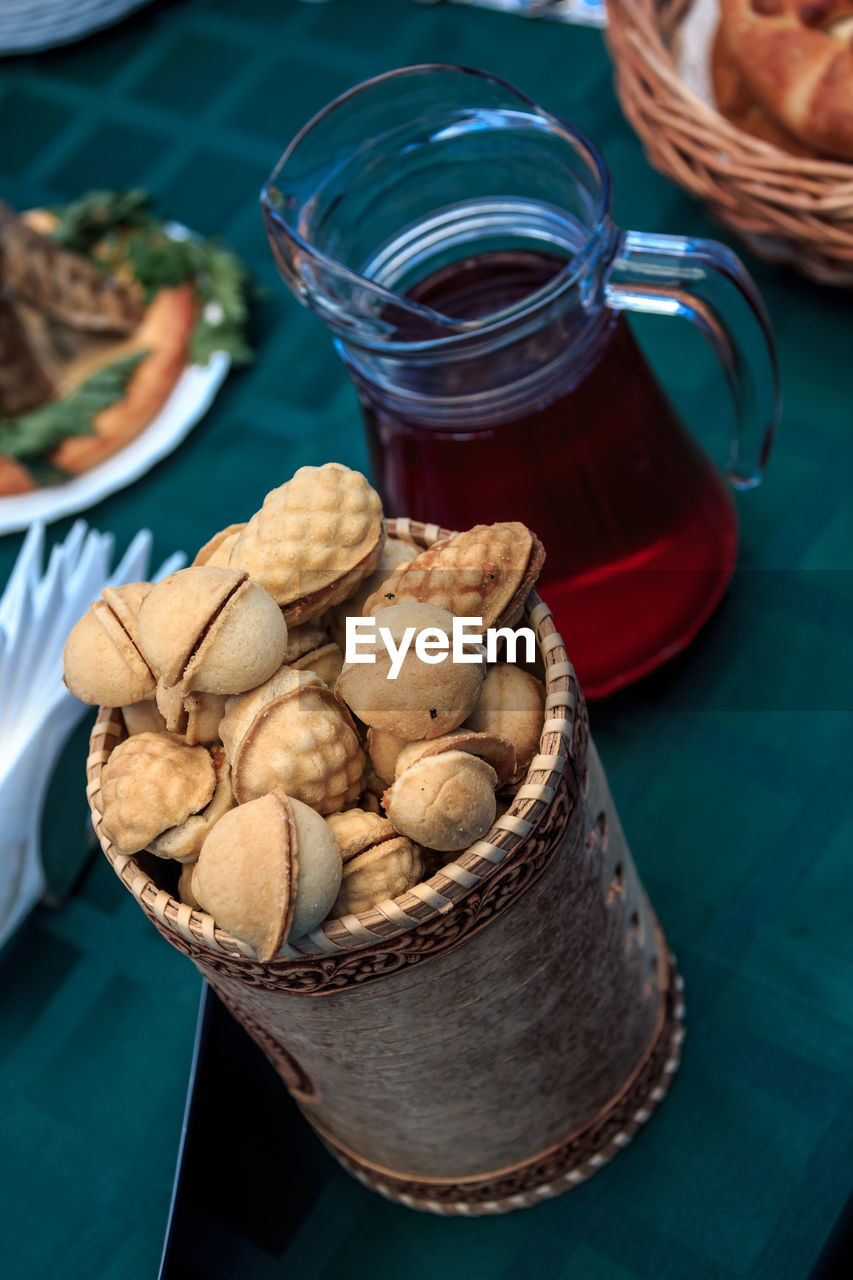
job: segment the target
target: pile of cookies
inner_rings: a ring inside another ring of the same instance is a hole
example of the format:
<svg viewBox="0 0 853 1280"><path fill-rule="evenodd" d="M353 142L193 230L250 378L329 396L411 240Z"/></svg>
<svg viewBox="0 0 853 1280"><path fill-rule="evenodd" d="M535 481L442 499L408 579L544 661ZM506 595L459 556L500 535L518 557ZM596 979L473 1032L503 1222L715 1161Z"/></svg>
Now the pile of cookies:
<svg viewBox="0 0 853 1280"><path fill-rule="evenodd" d="M721 0L721 21L712 52L712 75L716 100L721 112L740 128L795 155L853 160L853 0Z"/></svg>
<svg viewBox="0 0 853 1280"><path fill-rule="evenodd" d="M545 686L526 668L498 660L487 665L484 645L468 640L458 661L451 656L455 618L480 618L484 629L516 626L545 556L540 543L521 523L479 526L422 550L408 540L387 537L379 498L363 476L339 464L303 468L270 495L247 524L226 527L202 547L192 565L160 581L107 589L72 630L65 648L65 683L84 702L121 708L127 732L102 768L100 802L103 830L121 854L148 852L180 868L176 892L185 903L204 910L265 961L324 920L359 913L407 891L484 835L520 784L537 749L544 719ZM355 654L346 654L347 618L373 618Z"/></svg>

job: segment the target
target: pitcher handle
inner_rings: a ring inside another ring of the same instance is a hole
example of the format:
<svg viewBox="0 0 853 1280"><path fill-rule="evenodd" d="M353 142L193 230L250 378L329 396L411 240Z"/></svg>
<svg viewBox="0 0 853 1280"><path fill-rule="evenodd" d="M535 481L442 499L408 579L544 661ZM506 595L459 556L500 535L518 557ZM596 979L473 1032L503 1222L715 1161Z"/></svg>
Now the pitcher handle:
<svg viewBox="0 0 853 1280"><path fill-rule="evenodd" d="M626 231L618 234L616 252L605 278L604 300L611 309L685 317L704 334L723 366L734 403L735 419L727 466L728 477L735 488L750 489L760 483L779 421L781 406L777 359L770 321L758 289L738 257L723 244L710 240Z"/></svg>

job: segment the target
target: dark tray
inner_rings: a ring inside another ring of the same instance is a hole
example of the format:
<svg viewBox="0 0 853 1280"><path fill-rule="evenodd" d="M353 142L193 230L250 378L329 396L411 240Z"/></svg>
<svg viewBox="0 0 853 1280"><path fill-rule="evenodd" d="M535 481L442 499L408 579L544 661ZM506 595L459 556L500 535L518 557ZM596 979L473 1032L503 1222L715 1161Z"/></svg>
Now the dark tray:
<svg viewBox="0 0 853 1280"><path fill-rule="evenodd" d="M171 1205L159 1276L160 1280L235 1280L249 1275L286 1274L280 1262L337 1166L319 1142L262 1052L204 983Z"/></svg>

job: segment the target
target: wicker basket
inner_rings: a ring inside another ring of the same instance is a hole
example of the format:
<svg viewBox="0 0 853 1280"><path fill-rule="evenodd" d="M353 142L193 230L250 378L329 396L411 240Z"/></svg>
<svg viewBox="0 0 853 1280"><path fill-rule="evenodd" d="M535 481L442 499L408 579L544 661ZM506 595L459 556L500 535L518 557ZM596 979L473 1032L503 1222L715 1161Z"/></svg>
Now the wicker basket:
<svg viewBox="0 0 853 1280"><path fill-rule="evenodd" d="M679 79L673 55L673 41L692 0L608 0L608 41L614 65L617 92L625 114L643 142L650 163L705 203L712 217L738 233L758 256L792 265L802 273L823 283L853 285L853 164L798 158L743 132L701 100Z"/></svg>
<svg viewBox="0 0 853 1280"><path fill-rule="evenodd" d="M663 1096L679 1061L683 1012L679 978L634 869L588 729L585 704L550 612L533 592L527 604L547 676L546 720L538 754L512 806L485 837L423 884L362 914L323 924L265 965L205 914L180 903L147 874L156 860L119 854L101 831L100 770L124 731L119 714L103 708L92 733L88 790L96 830L110 863L159 931L194 963L278 1069L299 1105L341 1163L365 1183L405 1205L441 1213L484 1214L530 1205L582 1181L624 1147ZM436 526L389 520L389 532L408 533L424 546L444 535ZM167 863L153 871L165 883Z"/></svg>

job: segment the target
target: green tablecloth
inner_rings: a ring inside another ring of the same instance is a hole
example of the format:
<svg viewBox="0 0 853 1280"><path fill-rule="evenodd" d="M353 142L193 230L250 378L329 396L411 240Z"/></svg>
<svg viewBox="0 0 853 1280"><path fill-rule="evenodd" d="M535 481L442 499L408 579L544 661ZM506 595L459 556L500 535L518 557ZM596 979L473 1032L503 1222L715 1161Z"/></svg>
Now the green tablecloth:
<svg viewBox="0 0 853 1280"><path fill-rule="evenodd" d="M803 1277L813 1263L850 1188L853 935L850 923L853 583L851 300L746 257L766 297L779 340L786 404L783 430L764 487L743 499L741 569L722 609L686 655L643 686L592 710L593 728L636 860L687 979L689 1027L682 1070L662 1111L629 1149L590 1182L554 1202L497 1220L443 1222L388 1205L330 1166L328 1190L280 1266L280 1274L337 1277L502 1276L634 1280L643 1277ZM257 207L257 190L294 130L331 96L369 74L412 61L447 60L489 67L585 129L598 141L614 173L616 220L642 230L719 235L691 199L650 170L616 103L600 33L452 6L423 8L393 0L312 5L261 0L176 0L153 5L119 27L67 49L0 63L0 195L20 207L66 199L93 185L143 184L154 192L163 211L236 247L269 291L256 316L257 362L231 378L208 416L176 453L136 484L87 513L94 526L115 531L120 549L143 524L155 532L155 555L193 548L223 523L247 517L267 489L304 463L366 464L356 398L319 322L295 304L275 275ZM150 1277L155 1271L166 1219L199 994L196 970L158 937L101 858L72 884L86 850L83 730L70 742L53 783L44 822L45 856L61 908L37 908L0 962L0 1266L7 1277ZM722 446L728 410L721 377L699 339L669 322L646 321L639 330L680 405ZM4 581L21 540L0 539L0 582Z"/></svg>

